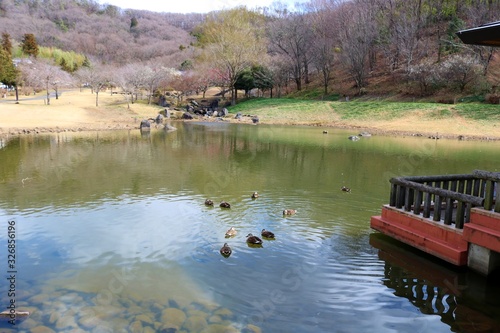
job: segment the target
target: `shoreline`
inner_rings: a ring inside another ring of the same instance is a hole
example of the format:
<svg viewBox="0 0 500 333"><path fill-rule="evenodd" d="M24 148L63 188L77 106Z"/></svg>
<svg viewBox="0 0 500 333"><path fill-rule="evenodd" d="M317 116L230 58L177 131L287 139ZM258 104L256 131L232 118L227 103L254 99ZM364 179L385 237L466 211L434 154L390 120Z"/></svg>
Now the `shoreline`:
<svg viewBox="0 0 500 333"><path fill-rule="evenodd" d="M379 128L354 125L337 124L319 125L313 122L296 124L291 123L269 122L263 122L264 125L296 126L317 127L325 130L332 129L353 130L353 135L357 135L362 132L367 132L373 135L379 136L400 137L426 137L430 139L462 140L473 141L499 141L500 137L493 136L475 135L449 134L451 133L441 134L437 133L433 134L424 131L384 130ZM95 123L79 124L64 126L59 125L55 126L46 126L42 127L34 126L12 127L7 129L0 127L0 140L9 141L20 136L35 135L40 135L69 132L75 133L80 132L117 131L115 130L135 130L139 131L140 120L136 121L129 120L124 122L117 122L113 124L107 123ZM222 120L218 119L201 118L189 120L170 118L168 121L173 122L224 122L233 124L254 125L251 120L245 121L240 121L228 116Z"/></svg>
<svg viewBox="0 0 500 333"><path fill-rule="evenodd" d="M163 108L158 106L141 103L128 104L122 95L103 92L99 94L99 107L95 106L95 95L88 90L67 90L60 99L51 99L51 105L45 105L45 101L39 97L25 97L16 104L12 96L0 100L0 140L7 141L19 136L30 135L39 135L66 132L86 132L124 130L139 130L141 119L154 119ZM421 119L416 115L411 115L407 118L394 120L380 121L374 120L348 121L327 117L317 116L299 117L295 114L279 116L259 112L260 124L266 125L319 127L324 130L333 129L353 130L352 135L357 135L361 132L367 132L373 135L397 137L426 137L430 139L466 140L475 141L500 141L500 123L473 121L453 117L431 121ZM168 121L177 122L210 122L223 121L229 123L245 124L254 125L250 116L244 116L240 119L235 119L235 114L230 114L222 120L218 118L196 117L191 120L179 119L185 111L179 110L171 110L172 116ZM486 135L482 133L491 133L494 135Z"/></svg>

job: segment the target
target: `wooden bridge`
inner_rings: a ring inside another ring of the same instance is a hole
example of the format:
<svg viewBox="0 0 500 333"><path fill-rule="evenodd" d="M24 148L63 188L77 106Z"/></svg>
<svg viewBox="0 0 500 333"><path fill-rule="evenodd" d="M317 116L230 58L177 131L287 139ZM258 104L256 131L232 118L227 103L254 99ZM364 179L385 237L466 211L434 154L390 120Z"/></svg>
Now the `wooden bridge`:
<svg viewBox="0 0 500 333"><path fill-rule="evenodd" d="M500 181L500 173L476 170L472 174L454 175L398 177L390 179L391 187L389 204L382 207L382 212L380 216L372 216L370 224L372 228L421 250L440 258L457 266L468 266L472 269L484 275L488 275L500 266L500 191L497 191Z"/></svg>

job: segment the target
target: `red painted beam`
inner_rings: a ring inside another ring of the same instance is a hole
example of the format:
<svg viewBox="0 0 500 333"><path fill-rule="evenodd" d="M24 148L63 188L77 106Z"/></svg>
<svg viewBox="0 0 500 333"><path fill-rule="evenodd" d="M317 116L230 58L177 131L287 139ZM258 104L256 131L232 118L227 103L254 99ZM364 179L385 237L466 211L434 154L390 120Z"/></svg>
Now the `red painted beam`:
<svg viewBox="0 0 500 333"><path fill-rule="evenodd" d="M370 224L372 228L412 246L458 266L463 266L467 264L468 244L463 238L461 230L456 229L439 222L434 222L412 213L403 211L389 206L383 206L381 216L372 216Z"/></svg>
<svg viewBox="0 0 500 333"><path fill-rule="evenodd" d="M469 242L486 248L494 251L500 253L500 214L482 209L473 209L471 212L471 219L470 223L465 224L463 235L465 240Z"/></svg>

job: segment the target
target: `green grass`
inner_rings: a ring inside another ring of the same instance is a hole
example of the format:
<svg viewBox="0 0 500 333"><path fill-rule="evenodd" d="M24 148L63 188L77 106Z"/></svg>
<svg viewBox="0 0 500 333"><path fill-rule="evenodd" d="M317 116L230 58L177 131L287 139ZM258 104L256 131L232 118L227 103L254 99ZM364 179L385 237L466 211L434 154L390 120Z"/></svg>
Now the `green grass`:
<svg viewBox="0 0 500 333"><path fill-rule="evenodd" d="M465 103L452 105L435 103L417 102L363 101L338 102L291 98L258 98L251 99L229 108L230 113L240 112L243 114L264 115L268 118L280 117L292 119L302 119L314 117L319 119L334 115L343 120L357 120L364 121L373 119L380 120L391 120L414 114L423 119L444 119L453 117L454 113L472 120L485 120L500 121L500 105L477 103Z"/></svg>
<svg viewBox="0 0 500 333"><path fill-rule="evenodd" d="M496 121L500 121L500 105L490 104L484 104L469 103L465 104L459 104L454 106L454 108L460 116L471 119L476 120Z"/></svg>

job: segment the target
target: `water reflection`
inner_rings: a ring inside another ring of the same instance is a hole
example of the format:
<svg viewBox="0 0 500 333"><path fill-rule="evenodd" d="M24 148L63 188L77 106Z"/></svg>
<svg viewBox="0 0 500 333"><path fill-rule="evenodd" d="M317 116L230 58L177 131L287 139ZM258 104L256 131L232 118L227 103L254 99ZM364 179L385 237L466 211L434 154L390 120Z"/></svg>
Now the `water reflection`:
<svg viewBox="0 0 500 333"><path fill-rule="evenodd" d="M438 315L444 323L448 324L452 331L463 332L498 332L500 328L500 313L499 309L500 303L497 297L500 287L493 281L487 283L484 278L466 269L458 269L444 262L429 256L404 244L377 233L370 236L370 244L378 250L378 257L385 261L384 270L384 285L394 290L394 295L408 299L421 313L429 315ZM485 315L485 304L494 305L497 307L489 315Z"/></svg>
<svg viewBox="0 0 500 333"><path fill-rule="evenodd" d="M458 275L459 281L467 287L458 294L444 291L446 286L430 279L439 275L435 270L427 276L427 268L413 272L371 246L370 216L378 214L389 196L388 176L406 174L468 173L474 169L495 170L500 160L499 145L414 138L386 138L374 136L354 142L347 139L349 131L335 130L326 135L314 128L233 125L222 123L176 123L177 131L152 130L144 137L138 130L90 133L62 133L44 136L29 136L10 141L0 152L0 222L15 219L19 227L20 256L19 302L34 312L21 328L28 332L41 325L56 331L82 330L96 332L104 320L110 330L139 331L281 332L291 330L307 333L363 331L398 332L469 331L456 311L471 309L489 318L500 309L498 303L475 297L480 294L500 295L498 290L482 292L469 276L464 280ZM258 236L263 228L275 232L275 240L263 239L262 248L249 247L245 240L248 232ZM225 242L232 248L231 257L221 257L220 249ZM228 240L224 235L231 226L239 233ZM231 209L222 209L217 204L223 200L231 204ZM283 215L283 209L296 209L296 215ZM455 282L455 275L445 275L439 279ZM214 201L214 207L204 205L207 198ZM0 243L6 240L6 234L0 231ZM496 329L499 325L490 320L488 324ZM250 196L255 192L260 194L256 200ZM350 192L342 191L342 186L350 187Z"/></svg>

